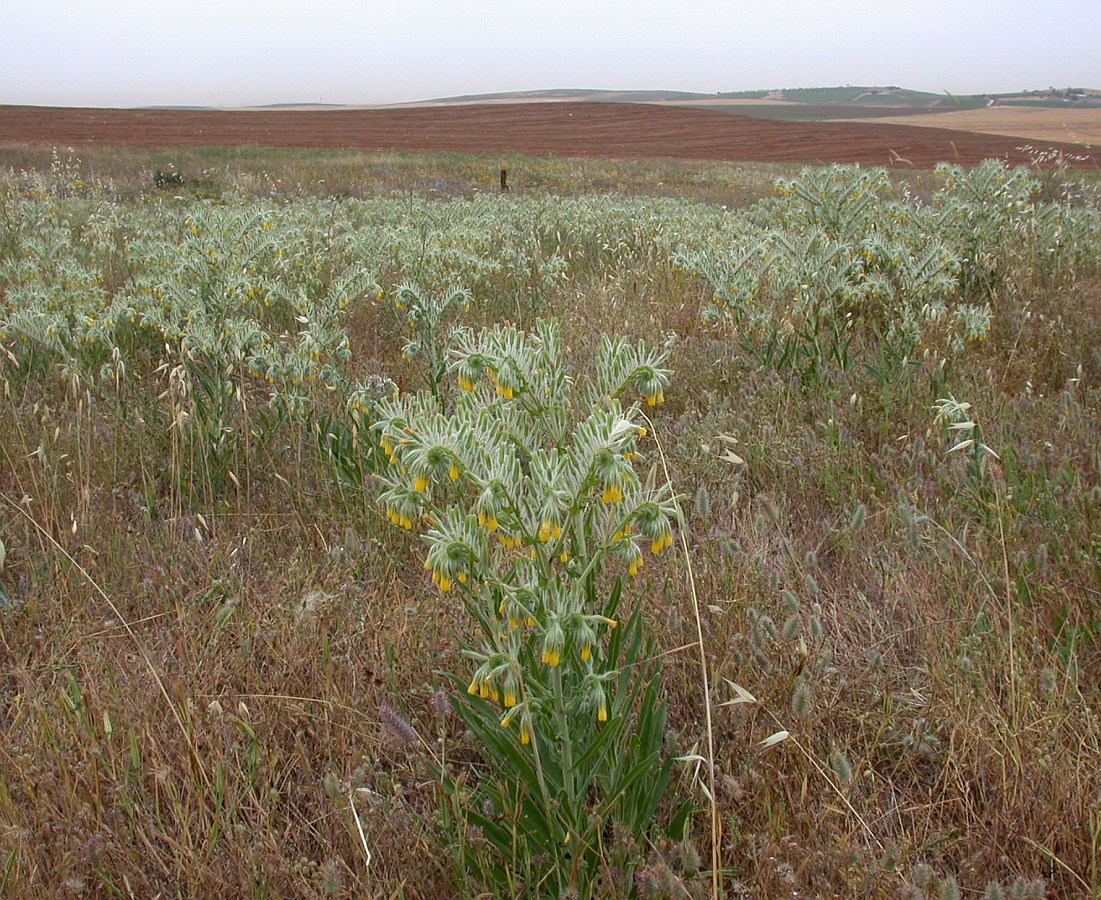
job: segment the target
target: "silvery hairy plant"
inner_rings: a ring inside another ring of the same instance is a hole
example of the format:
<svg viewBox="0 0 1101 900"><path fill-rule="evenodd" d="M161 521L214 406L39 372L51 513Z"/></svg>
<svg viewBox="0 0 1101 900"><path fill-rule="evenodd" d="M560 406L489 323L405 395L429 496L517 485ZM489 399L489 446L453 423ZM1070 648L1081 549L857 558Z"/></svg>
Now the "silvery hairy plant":
<svg viewBox="0 0 1101 900"><path fill-rule="evenodd" d="M659 403L670 374L663 366L667 352L604 337L590 377L577 381L567 370L557 325L541 321L530 334L505 326L482 330L457 329L447 360L459 394L447 403L428 391L383 401L374 431L390 462L381 473L379 501L394 524L422 532L425 566L443 602L462 602L476 627L463 651L471 669L451 678L458 690L456 709L480 746L482 764L461 772L442 765L445 822L455 835L456 871L496 895L589 895L613 865L626 885L668 779L670 760L662 753L665 708L659 697L658 673L638 608L630 612L623 601L625 579L638 573L646 557L671 547L676 506L670 488L638 473L647 438L638 403Z"/></svg>

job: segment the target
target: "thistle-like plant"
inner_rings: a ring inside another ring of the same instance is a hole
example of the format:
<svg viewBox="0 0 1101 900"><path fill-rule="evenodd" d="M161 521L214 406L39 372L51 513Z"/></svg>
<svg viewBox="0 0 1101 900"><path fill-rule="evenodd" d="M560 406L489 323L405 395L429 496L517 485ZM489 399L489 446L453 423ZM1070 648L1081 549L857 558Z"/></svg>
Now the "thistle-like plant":
<svg viewBox="0 0 1101 900"><path fill-rule="evenodd" d="M456 869L497 894L591 897L598 878L615 868L626 886L669 775L669 760L663 755L664 707L639 608L628 612L621 603L625 576L636 575L646 558L671 546L675 506L669 488L636 472L647 434L631 396L657 404L669 379L664 352L605 337L591 378L580 384L567 372L557 325L540 321L532 334L505 327L456 333L447 364L462 390L452 409L427 391L384 402L375 433L390 462L381 475L380 501L394 524L424 531L425 565L443 598L459 598L473 619L475 637L463 651L472 668L452 680L462 688L456 708L481 746L482 764L469 771L442 770L446 823L456 832Z"/></svg>
<svg viewBox="0 0 1101 900"><path fill-rule="evenodd" d="M451 307L461 307L464 311L470 308L471 298L470 292L464 288L455 286L441 293L431 293L423 290L413 282L403 282L394 290L394 307L404 314L410 334L403 347L403 357L409 360L420 358L425 362L428 385L434 395L439 396L441 385L446 376L447 366L446 352L453 326L446 326L445 319Z"/></svg>
<svg viewBox="0 0 1101 900"><path fill-rule="evenodd" d="M949 165L937 169L945 184L924 206L907 192L894 200L885 171L836 166L804 170L795 178L776 181L777 198L748 210L729 230L706 243L686 243L673 256L674 264L700 276L711 287L712 301L703 311L707 319L725 319L734 327L744 350L765 367L797 371L805 382L820 379L827 363L845 371L858 359L888 382L915 358L928 356L945 363L962 354L969 343L985 338L992 326L998 294L1005 286L1030 280L1041 285L1079 271L1087 264L1081 249L1094 245L1098 231L1097 215L1086 207L1037 202L1037 182L1027 171L989 160L969 171Z"/></svg>

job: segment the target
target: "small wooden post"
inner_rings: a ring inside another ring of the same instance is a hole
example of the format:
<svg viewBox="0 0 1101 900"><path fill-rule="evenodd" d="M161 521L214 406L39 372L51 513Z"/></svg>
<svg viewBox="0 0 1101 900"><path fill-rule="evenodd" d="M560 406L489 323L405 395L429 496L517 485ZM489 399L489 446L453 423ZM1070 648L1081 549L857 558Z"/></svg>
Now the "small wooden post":
<svg viewBox="0 0 1101 900"><path fill-rule="evenodd" d="M500 191L505 192L511 191L507 183L507 170L503 168L500 171Z"/></svg>

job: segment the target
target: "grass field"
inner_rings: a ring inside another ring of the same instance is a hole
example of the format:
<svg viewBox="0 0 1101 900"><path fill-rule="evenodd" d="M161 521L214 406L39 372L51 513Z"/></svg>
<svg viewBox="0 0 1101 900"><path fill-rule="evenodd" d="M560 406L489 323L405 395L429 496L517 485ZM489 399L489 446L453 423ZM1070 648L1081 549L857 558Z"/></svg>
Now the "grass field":
<svg viewBox="0 0 1101 900"><path fill-rule="evenodd" d="M0 896L517 897L1068 897L1101 893L1101 281L1101 216L1095 186L1057 169L892 173L858 168L317 151L90 149L78 155L5 149L0 190ZM618 769L600 735L639 766ZM513 192L496 191L498 168L508 167Z"/></svg>

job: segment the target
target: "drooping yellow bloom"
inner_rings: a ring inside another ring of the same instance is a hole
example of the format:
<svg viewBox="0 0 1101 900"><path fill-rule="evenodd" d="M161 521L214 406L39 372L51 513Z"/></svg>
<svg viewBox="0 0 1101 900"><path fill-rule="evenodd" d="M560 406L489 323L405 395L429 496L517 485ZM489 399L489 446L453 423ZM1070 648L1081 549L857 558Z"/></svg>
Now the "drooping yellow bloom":
<svg viewBox="0 0 1101 900"><path fill-rule="evenodd" d="M425 491L429 483L429 479L427 477L420 475L415 475L413 485L415 491L421 493Z"/></svg>
<svg viewBox="0 0 1101 900"><path fill-rule="evenodd" d="M656 391L646 396L647 405L652 406L664 402L664 395L660 387Z"/></svg>
<svg viewBox="0 0 1101 900"><path fill-rule="evenodd" d="M608 713L605 699L602 697L599 704L597 718L599 722L606 722L608 718Z"/></svg>
<svg viewBox="0 0 1101 900"><path fill-rule="evenodd" d="M588 644L586 644L581 647L580 654L579 654L582 661L588 661L591 656L591 650Z"/></svg>
<svg viewBox="0 0 1101 900"><path fill-rule="evenodd" d="M530 743L530 733L526 719L521 721L520 738L522 744L526 745Z"/></svg>
<svg viewBox="0 0 1101 900"><path fill-rule="evenodd" d="M560 661L560 655L558 650L554 648L545 646L542 651L541 660L543 663L552 667L556 667Z"/></svg>
<svg viewBox="0 0 1101 900"><path fill-rule="evenodd" d="M672 534L667 532L668 533L661 534L651 542L651 553L656 554L667 547L671 547L673 543Z"/></svg>
<svg viewBox="0 0 1101 900"><path fill-rule="evenodd" d="M458 480L460 474L458 466L456 462L452 460L449 470L449 478L453 481Z"/></svg>
<svg viewBox="0 0 1101 900"><path fill-rule="evenodd" d="M610 484L605 486L602 497L603 502L607 504L622 502L623 497L622 490L617 484Z"/></svg>

